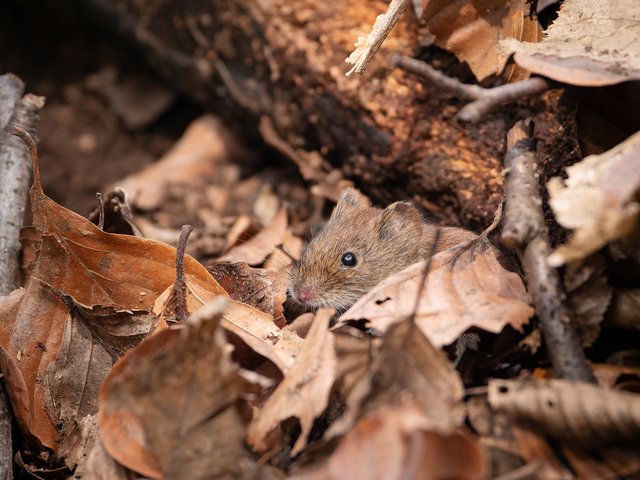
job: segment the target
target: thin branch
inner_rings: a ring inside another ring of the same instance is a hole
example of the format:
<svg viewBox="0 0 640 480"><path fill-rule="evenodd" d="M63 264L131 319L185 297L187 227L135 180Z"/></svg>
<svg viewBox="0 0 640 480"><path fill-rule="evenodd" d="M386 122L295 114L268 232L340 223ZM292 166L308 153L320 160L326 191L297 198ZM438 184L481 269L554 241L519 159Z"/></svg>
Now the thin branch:
<svg viewBox="0 0 640 480"><path fill-rule="evenodd" d="M177 246L176 257L176 278L172 294L172 298L175 308L175 316L178 321L184 321L188 316L186 293L187 289L185 281L184 270L184 258L189 236L193 230L192 225L183 225Z"/></svg>
<svg viewBox="0 0 640 480"><path fill-rule="evenodd" d="M34 133L38 120L38 112L44 104L44 98L28 94L23 97L24 83L15 75L7 74L0 76L0 296L7 295L17 287L19 265L18 260L20 248L19 235L23 220L31 177L31 158L23 143L12 136L15 124ZM11 423L11 414L5 389L7 385L0 385L0 479L13 478L13 457Z"/></svg>
<svg viewBox="0 0 640 480"><path fill-rule="evenodd" d="M99 219L98 223L98 227L100 230L104 230L105 215L104 204L103 198L101 193L97 191L96 196L98 203Z"/></svg>
<svg viewBox="0 0 640 480"><path fill-rule="evenodd" d="M537 178L535 174L535 149L530 132L533 123L520 121L509 132L507 138L507 151L505 162L508 172L505 187L505 210L503 231L501 237L502 243L517 252L522 263L547 347L556 373L560 377L566 379L593 382L594 378L588 364L572 321L565 294L558 272L548 264L547 259L550 252L548 234L541 207L542 205Z"/></svg>
<svg viewBox="0 0 640 480"><path fill-rule="evenodd" d="M370 32L366 37L360 36L355 43L356 48L345 61L354 66L345 74L350 77L353 73L360 74L365 70L389 33L395 25L406 8L411 2L411 0L392 0L386 13L378 16Z"/></svg>
<svg viewBox="0 0 640 480"><path fill-rule="evenodd" d="M492 88L484 88L477 85L463 83L456 79L449 77L426 63L409 57L393 54L390 58L390 65L426 79L435 85L450 92L459 98L471 102L462 108L456 116L460 120L472 123L480 121L485 115L498 106L525 96L538 94L553 88L553 83L543 77L533 77L517 82L503 85Z"/></svg>

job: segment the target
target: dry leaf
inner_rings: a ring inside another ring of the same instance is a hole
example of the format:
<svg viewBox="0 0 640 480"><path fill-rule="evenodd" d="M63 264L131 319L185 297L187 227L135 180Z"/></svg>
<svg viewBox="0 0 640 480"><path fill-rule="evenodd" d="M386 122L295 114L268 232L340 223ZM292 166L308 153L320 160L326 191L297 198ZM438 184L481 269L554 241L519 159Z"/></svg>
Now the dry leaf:
<svg viewBox="0 0 640 480"><path fill-rule="evenodd" d="M600 155L589 156L580 162L567 168L568 179L564 180L557 177L551 179L547 185L550 196L549 202L556 216L557 221L564 227L575 230L568 243L557 248L549 257L549 262L554 266L559 266L567 262L581 259L598 250L609 242L623 237L632 231L637 222L640 206L634 197L640 186L640 133L636 133L618 146Z"/></svg>
<svg viewBox="0 0 640 480"><path fill-rule="evenodd" d="M564 273L564 284L572 310L575 315L574 320L582 345L587 348L597 339L600 333L600 326L612 296L612 289L607 283L607 274L604 256L599 255L593 255L582 260L568 264Z"/></svg>
<svg viewBox="0 0 640 480"><path fill-rule="evenodd" d="M612 442L635 442L640 434L640 395L619 391L606 390L591 384L558 380L549 380L537 383L526 383L513 381L491 380L489 384L489 401L492 407L504 412L511 418L532 425L536 425L536 429L546 433L555 438L592 448Z"/></svg>
<svg viewBox="0 0 640 480"><path fill-rule="evenodd" d="M292 457L306 446L307 438L314 421L325 409L329 400L329 393L334 382L336 371L336 360L333 342L333 333L328 330L328 323L334 312L330 309L320 309L317 313L310 331L304 342L304 347L293 366L285 375L283 380L267 400L249 426L247 432L247 442L256 452L264 452L273 447L274 437L270 435L282 420L295 416L300 420L301 433L291 452Z"/></svg>
<svg viewBox="0 0 640 480"><path fill-rule="evenodd" d="M205 115L191 123L179 141L160 160L141 171L118 182L117 186L128 192L134 206L143 210L152 210L159 207L162 203L168 190L171 185L188 185L189 189L204 188L216 173L216 164L222 162L234 154L238 148L231 136L218 119L211 115Z"/></svg>
<svg viewBox="0 0 640 480"><path fill-rule="evenodd" d="M293 263L291 257L299 259L302 252L303 246L302 240L291 232L291 229L287 229L282 241L282 247L288 254L288 255L279 249L275 250L265 263L264 268L276 273L282 285L288 285L289 272Z"/></svg>
<svg viewBox="0 0 640 480"><path fill-rule="evenodd" d="M381 339L370 340L359 335L352 336L346 332L336 334L336 345L339 373L337 380L338 389L344 399L345 411L325 434L325 440L343 434L350 429L360 415L381 405L393 404L400 398L411 396L421 407L429 428L444 433L452 433L464 422L463 386L459 376L442 351L436 349L420 330L407 321L391 326Z"/></svg>
<svg viewBox="0 0 640 480"><path fill-rule="evenodd" d="M273 317L275 323L280 327L284 327L285 322L283 307L286 297L285 286L280 282L276 273L263 269L253 268L244 263L235 263L233 264L219 264L208 267L208 270L220 285L233 299L251 306Z"/></svg>
<svg viewBox="0 0 640 480"><path fill-rule="evenodd" d="M433 344L438 347L450 344L469 328L474 326L498 334L507 324L520 331L534 312L528 303L528 295L519 276L504 269L497 260L494 249L485 243L474 243L468 249L452 248L434 255L424 290L418 292L424 269L424 262L415 264L385 280L364 296L338 319L339 324L362 319L367 321L367 326L385 332L391 324L407 319L414 311L416 299L420 294L420 301L415 322Z"/></svg>
<svg viewBox="0 0 640 480"><path fill-rule="evenodd" d="M250 391L250 386L238 374L229 359L219 325L227 300L217 299L200 312L197 319L191 317L183 329L166 329L149 338L133 349L115 365L104 382L100 396L100 423L105 449L120 463L144 475L154 478L180 478L187 472L190 479L213 478L223 475L237 478L254 465L242 445L244 427L237 408L239 398Z"/></svg>
<svg viewBox="0 0 640 480"><path fill-rule="evenodd" d="M87 478L93 480L130 480L126 469L111 458L103 446L102 442L97 442L89 453L84 467L83 478Z"/></svg>
<svg viewBox="0 0 640 480"><path fill-rule="evenodd" d="M272 253L277 245L281 244L285 235L287 228L287 214L285 208L282 207L271 223L246 242L234 247L217 260L217 262L228 262L233 263L240 262L244 262L250 265L257 265L263 262L268 255Z"/></svg>
<svg viewBox="0 0 640 480"><path fill-rule="evenodd" d="M36 163L34 165L34 185L30 191L34 226L39 235L32 235L36 256L28 271L29 275L19 305L0 310L0 340L2 366L14 412L26 439L37 438L37 442L58 452L61 436L82 438L86 416L97 413L98 393L102 380L117 358L156 328L159 320L151 312L156 297L175 280L175 249L159 243L128 236L107 234L80 216L61 207L43 194ZM186 278L201 288L220 295L226 295L203 266L190 257L185 257ZM80 458L85 453L77 453L73 457Z"/></svg>
<svg viewBox="0 0 640 480"><path fill-rule="evenodd" d="M280 329L274 322L273 317L245 304L231 300L223 315L222 327L238 336L241 340L255 352L274 363L283 373L288 371L294 364L295 359L303 344L303 340L295 334Z"/></svg>
<svg viewBox="0 0 640 480"><path fill-rule="evenodd" d="M538 42L540 38L540 30L536 19L530 16L530 5L524 0L507 1L503 0L466 0L452 2L448 0L424 0L422 4L422 20L426 21L429 32L435 36L435 44L452 52L462 61L466 61L477 78L481 81L488 76L502 72L508 58L498 47L498 42L504 38L512 38L528 42Z"/></svg>
<svg viewBox="0 0 640 480"><path fill-rule="evenodd" d="M640 330L640 289L634 289L616 288L613 297L612 303L607 315L607 322L609 325L636 330Z"/></svg>
<svg viewBox="0 0 640 480"><path fill-rule="evenodd" d="M558 81L574 85L589 86L609 85L640 78L640 3L635 0L616 0L605 2L595 2L591 0L565 0L562 4L556 20L545 32L545 37L541 43L523 43L510 38L500 43L508 53L515 53L514 59L518 65L530 71Z"/></svg>
<svg viewBox="0 0 640 480"><path fill-rule="evenodd" d="M464 433L442 434L429 430L430 420L426 419L419 405L412 401L404 401L381 408L364 416L342 440L324 468L324 478L333 480L349 478L366 479L393 479L400 478L430 480L445 479L485 479L488 472L488 463L483 451L473 438ZM301 472L292 478L299 480L318 477Z"/></svg>

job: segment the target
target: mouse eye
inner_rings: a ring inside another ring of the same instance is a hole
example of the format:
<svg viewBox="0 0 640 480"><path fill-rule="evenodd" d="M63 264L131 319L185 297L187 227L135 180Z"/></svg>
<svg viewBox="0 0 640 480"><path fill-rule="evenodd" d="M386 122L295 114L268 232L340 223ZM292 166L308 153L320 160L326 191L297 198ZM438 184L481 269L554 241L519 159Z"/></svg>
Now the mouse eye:
<svg viewBox="0 0 640 480"><path fill-rule="evenodd" d="M341 266L348 267L353 267L357 264L357 260L356 255L350 252L346 252L348 253L343 254L340 261L341 265Z"/></svg>

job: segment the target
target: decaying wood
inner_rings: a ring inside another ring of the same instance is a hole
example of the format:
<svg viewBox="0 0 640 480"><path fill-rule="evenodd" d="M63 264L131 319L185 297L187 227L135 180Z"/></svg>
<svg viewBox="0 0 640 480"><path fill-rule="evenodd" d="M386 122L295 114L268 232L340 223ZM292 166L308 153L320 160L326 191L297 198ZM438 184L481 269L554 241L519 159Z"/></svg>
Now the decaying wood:
<svg viewBox="0 0 640 480"><path fill-rule="evenodd" d="M35 130L38 119L38 112L44 102L43 98L28 94L23 98L24 84L16 75L6 74L0 77L0 296L7 295L18 286L18 261L20 248L19 235L25 210L31 176L31 161L29 153L22 142L11 134L13 125L18 125L31 131ZM0 479L13 479L12 466L13 458L11 434L11 416L5 391L3 386L0 390Z"/></svg>
<svg viewBox="0 0 640 480"><path fill-rule="evenodd" d="M146 59L175 86L242 128L242 135L262 136L265 125L269 125L267 143L276 143L279 150L299 164L312 162L321 169L317 174L305 172L316 194L330 198L337 186L353 181L382 204L405 197L417 201L439 219L454 221L473 227L489 225L502 196L502 156L506 131L503 112L485 117L481 123L460 128L453 119L458 107L450 94L402 71L388 69L388 57L392 52L413 56L421 50L416 16L407 8L362 76L347 77L346 57L353 49L354 37L368 34L378 15L387 11L388 1L346 2L232 0L224 2L138 2L131 0L75 0L78 5L94 7L101 25L112 24L144 50ZM460 68L454 57L445 57L445 67ZM444 55L433 50L428 55ZM558 104L554 97L551 108ZM519 104L519 112L527 109Z"/></svg>
<svg viewBox="0 0 640 480"><path fill-rule="evenodd" d="M505 188L505 215L501 240L504 245L516 251L520 257L527 279L529 291L533 298L543 335L556 373L559 377L571 380L593 381L594 377L588 365L572 320L565 293L557 270L548 265L547 259L550 253L548 234L541 207L542 203L535 168L535 151L531 137L529 122L519 121L509 132L507 139L507 153L505 159L505 167L509 170Z"/></svg>

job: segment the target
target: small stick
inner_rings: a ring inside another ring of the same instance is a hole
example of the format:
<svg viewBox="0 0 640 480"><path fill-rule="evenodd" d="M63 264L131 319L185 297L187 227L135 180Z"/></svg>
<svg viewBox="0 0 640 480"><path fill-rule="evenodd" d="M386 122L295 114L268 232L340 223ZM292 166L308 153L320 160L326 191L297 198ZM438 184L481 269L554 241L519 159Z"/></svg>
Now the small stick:
<svg viewBox="0 0 640 480"><path fill-rule="evenodd" d="M100 230L104 230L105 213L104 206L103 198L101 193L97 192L96 196L98 203L99 219L98 223L98 227Z"/></svg>
<svg viewBox="0 0 640 480"><path fill-rule="evenodd" d="M176 278L172 294L172 299L175 306L175 314L177 321L184 321L188 316L186 297L186 286L184 272L184 257L189 236L193 230L192 225L183 225L177 246L176 257Z"/></svg>
<svg viewBox="0 0 640 480"><path fill-rule="evenodd" d="M12 74L0 75L0 296L7 295L18 287L19 257L20 247L19 236L23 221L31 178L31 160L24 144L12 137L16 125L20 125L24 129L35 131L38 121L38 113L44 103L44 98L29 94L23 96L24 84L18 77ZM0 479L13 478L12 416L6 391L6 384L0 384Z"/></svg>
<svg viewBox="0 0 640 480"><path fill-rule="evenodd" d="M492 88L484 88L477 85L465 84L456 79L449 77L426 63L409 57L393 54L389 60L391 67L396 67L426 79L438 86L452 93L459 98L471 102L462 108L457 115L458 120L473 123L478 122L489 112L498 106L505 103L525 96L539 94L552 88L551 82L541 77L533 77L517 82L503 85Z"/></svg>
<svg viewBox="0 0 640 480"><path fill-rule="evenodd" d="M547 259L550 252L548 234L541 207L542 203L540 195L538 181L534 171L535 158L534 147L530 132L532 122L519 121L507 134L507 152L504 163L509 171L505 186L505 210L503 231L501 237L501 242L518 253L528 282L528 287L534 301L536 312L540 320L540 325L556 374L561 378L578 381L595 382L594 377L589 367L573 324L566 297L558 272L548 264Z"/></svg>

